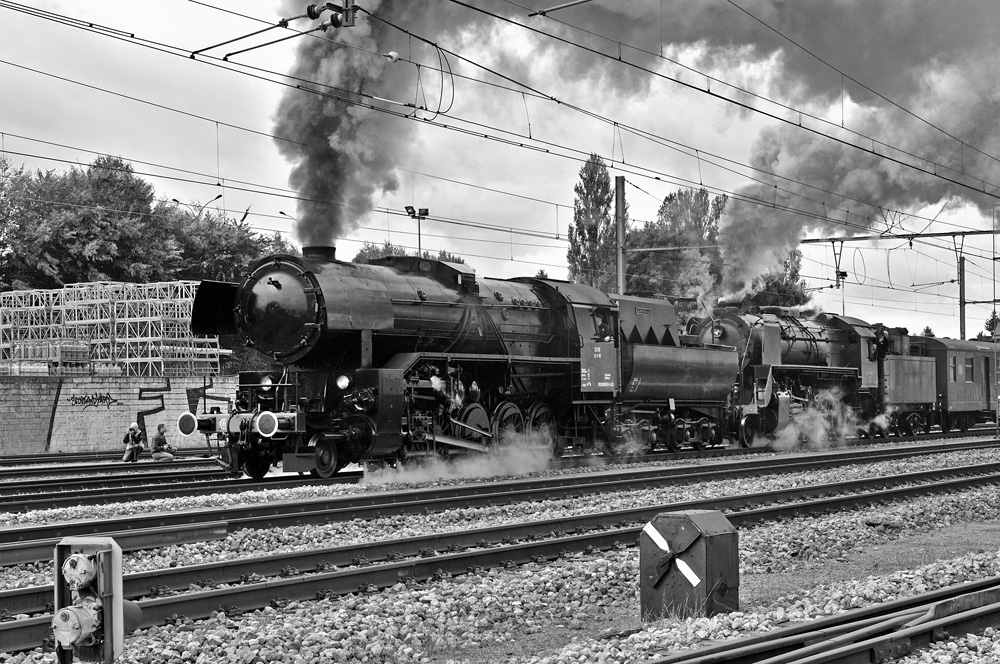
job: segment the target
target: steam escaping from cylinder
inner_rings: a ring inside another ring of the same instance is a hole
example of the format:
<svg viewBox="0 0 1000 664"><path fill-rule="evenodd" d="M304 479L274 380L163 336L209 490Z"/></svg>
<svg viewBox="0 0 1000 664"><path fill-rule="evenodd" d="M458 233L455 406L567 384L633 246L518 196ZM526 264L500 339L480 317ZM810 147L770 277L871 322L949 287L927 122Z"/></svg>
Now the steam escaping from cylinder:
<svg viewBox="0 0 1000 664"><path fill-rule="evenodd" d="M365 472L362 483L383 485L390 484L402 484L411 485L427 482L447 480L491 479L522 476L546 470L552 457L553 440L543 432L534 431L522 433L513 433L506 436L503 443L484 455L475 453L448 460L437 458L418 460L404 466L379 468Z"/></svg>
<svg viewBox="0 0 1000 664"><path fill-rule="evenodd" d="M833 389L817 391L814 401L795 409L791 420L787 426L776 433L772 446L776 450L786 451L796 449L818 450L843 446L848 438L857 435L859 422L854 412L844 404L840 390Z"/></svg>

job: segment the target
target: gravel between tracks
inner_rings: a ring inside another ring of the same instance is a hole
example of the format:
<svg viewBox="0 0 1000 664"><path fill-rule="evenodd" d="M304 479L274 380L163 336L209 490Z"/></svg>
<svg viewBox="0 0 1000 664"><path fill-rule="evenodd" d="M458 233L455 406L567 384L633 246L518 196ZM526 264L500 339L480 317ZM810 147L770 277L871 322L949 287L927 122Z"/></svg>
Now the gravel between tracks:
<svg viewBox="0 0 1000 664"><path fill-rule="evenodd" d="M582 498L535 501L496 506L458 509L441 512L261 530L240 530L222 540L178 545L124 554L123 564L126 574L175 566L178 561L195 564L329 546L359 543L380 539L392 539L535 520L555 519L601 511L630 509L656 505L863 478L882 477L897 473L990 462L995 459L995 450L980 450L787 474L662 486L658 488L603 494ZM273 502L351 493L350 486L333 485L247 492L238 496L214 495L177 499L169 505L174 510L210 507L219 504ZM122 516L149 511L143 503L132 502L98 507L80 507L22 513L0 514L0 527ZM795 540L782 545L788 548L761 557L751 552L744 554L749 570L767 566L770 559L807 559L820 550L842 547L845 543L830 541L832 533L815 532L816 543ZM45 563L0 569L0 588L16 588L52 583L50 564ZM881 526L889 530L896 527L889 519Z"/></svg>
<svg viewBox="0 0 1000 664"><path fill-rule="evenodd" d="M490 571L408 586L404 584L377 593L296 603L239 616L219 616L192 624L141 630L129 639L124 662L196 662L429 661L499 661L524 662L639 661L708 640L738 637L775 627L786 620L804 620L977 578L1000 575L1000 560L996 553L982 553L903 572L819 588L780 600L774 607L702 619L661 621L632 636L591 639L584 634L595 625L614 625L617 617L638 615L636 549L570 557L551 564ZM993 486L824 516L765 524L740 531L741 575L811 565L890 539L960 521L1000 519L1000 501ZM957 646L957 656L994 651L991 635ZM0 662L46 661L42 654L0 656ZM871 466L808 473L809 483L834 480L819 478L826 472L853 473ZM601 496L584 511L604 510L612 496ZM948 460L951 465L981 462L964 456ZM934 462L932 457L906 465L908 471ZM263 543L271 550L284 535L273 535ZM524 504L510 510L517 520L524 520ZM800 482L804 479L783 475L774 481ZM467 514L451 522L468 528ZM170 547L173 553L191 557L182 547ZM901 472L901 462L892 462L893 472ZM437 530L455 526L436 522ZM441 515L421 515L421 520ZM481 652L493 653L483 660Z"/></svg>

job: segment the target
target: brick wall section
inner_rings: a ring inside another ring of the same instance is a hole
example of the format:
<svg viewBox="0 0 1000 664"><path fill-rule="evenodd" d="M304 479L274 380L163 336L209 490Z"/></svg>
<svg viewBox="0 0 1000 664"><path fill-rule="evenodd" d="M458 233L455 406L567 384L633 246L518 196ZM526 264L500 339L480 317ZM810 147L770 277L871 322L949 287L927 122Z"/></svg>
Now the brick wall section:
<svg viewBox="0 0 1000 664"><path fill-rule="evenodd" d="M179 447L200 447L204 445L204 435L181 436L176 427L177 418L186 411L200 412L214 405L227 412L237 385L237 377L179 378L99 377L0 377L0 454L23 454L49 452L75 452L114 451L122 449L121 439L130 422L138 422L149 438L160 422L167 423L167 440Z"/></svg>

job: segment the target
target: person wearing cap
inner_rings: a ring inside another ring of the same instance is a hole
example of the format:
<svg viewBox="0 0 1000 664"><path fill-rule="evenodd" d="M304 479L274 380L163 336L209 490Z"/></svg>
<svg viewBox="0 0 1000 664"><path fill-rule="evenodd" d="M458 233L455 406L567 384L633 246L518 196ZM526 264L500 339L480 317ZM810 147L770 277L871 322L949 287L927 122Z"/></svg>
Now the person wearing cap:
<svg viewBox="0 0 1000 664"><path fill-rule="evenodd" d="M129 427L123 438L123 442L126 448L125 453L122 459L123 462L137 462L141 453L145 446L145 439L143 434L139 427L138 423L132 422Z"/></svg>

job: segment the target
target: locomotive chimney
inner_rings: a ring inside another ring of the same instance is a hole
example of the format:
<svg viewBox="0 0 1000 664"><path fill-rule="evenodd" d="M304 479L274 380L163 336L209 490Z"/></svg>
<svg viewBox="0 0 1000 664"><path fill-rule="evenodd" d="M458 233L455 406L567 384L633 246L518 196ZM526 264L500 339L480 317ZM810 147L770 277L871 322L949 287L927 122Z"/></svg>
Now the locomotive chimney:
<svg viewBox="0 0 1000 664"><path fill-rule="evenodd" d="M314 245L310 246L304 246L302 251L304 257L318 259L333 262L336 260L336 250L335 246L319 245Z"/></svg>

